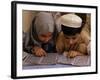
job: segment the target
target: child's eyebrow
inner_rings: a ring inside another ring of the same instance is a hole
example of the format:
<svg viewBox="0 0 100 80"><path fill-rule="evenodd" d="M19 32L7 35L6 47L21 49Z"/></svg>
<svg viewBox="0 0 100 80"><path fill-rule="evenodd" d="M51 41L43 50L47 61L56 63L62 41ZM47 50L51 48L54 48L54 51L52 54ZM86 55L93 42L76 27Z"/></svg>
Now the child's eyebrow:
<svg viewBox="0 0 100 80"><path fill-rule="evenodd" d="M45 36L47 35L41 34L41 36Z"/></svg>
<svg viewBox="0 0 100 80"><path fill-rule="evenodd" d="M76 38L78 36L74 35L76 36L63 36L66 38Z"/></svg>
<svg viewBox="0 0 100 80"><path fill-rule="evenodd" d="M43 34L40 35L45 37L48 36L52 36L52 34L47 35Z"/></svg>

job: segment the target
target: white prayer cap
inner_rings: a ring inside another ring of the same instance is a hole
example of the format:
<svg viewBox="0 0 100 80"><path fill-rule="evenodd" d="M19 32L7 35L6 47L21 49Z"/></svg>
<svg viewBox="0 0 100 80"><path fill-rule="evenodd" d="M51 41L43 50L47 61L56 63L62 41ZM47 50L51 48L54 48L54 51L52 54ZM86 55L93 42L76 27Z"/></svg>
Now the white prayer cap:
<svg viewBox="0 0 100 80"><path fill-rule="evenodd" d="M61 25L67 26L68 27L77 28L81 27L82 23L82 19L78 16L74 14L66 14L60 17Z"/></svg>

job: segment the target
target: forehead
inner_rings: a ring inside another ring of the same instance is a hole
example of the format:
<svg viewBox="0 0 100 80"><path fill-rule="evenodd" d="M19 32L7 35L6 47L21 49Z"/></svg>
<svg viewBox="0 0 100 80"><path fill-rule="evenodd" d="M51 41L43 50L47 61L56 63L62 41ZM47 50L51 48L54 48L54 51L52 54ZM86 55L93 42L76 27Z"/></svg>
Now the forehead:
<svg viewBox="0 0 100 80"><path fill-rule="evenodd" d="M40 34L40 36L47 36L52 35L52 32L49 32L45 34Z"/></svg>
<svg viewBox="0 0 100 80"><path fill-rule="evenodd" d="M66 35L64 34L65 39L66 38L70 38L79 37L79 34L71 35Z"/></svg>

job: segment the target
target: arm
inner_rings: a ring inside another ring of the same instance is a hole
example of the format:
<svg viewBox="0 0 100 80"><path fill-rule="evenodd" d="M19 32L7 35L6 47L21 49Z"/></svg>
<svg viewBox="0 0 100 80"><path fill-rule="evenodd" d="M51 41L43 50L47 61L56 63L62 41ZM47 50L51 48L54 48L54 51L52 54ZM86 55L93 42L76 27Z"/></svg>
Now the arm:
<svg viewBox="0 0 100 80"><path fill-rule="evenodd" d="M23 51L30 53L31 53L32 46L30 44L30 37L28 32L23 32Z"/></svg>
<svg viewBox="0 0 100 80"><path fill-rule="evenodd" d="M78 56L82 56L87 54L87 48L85 44L81 43L82 44L79 44L78 48L75 50L66 51L65 50L64 55L71 58Z"/></svg>
<svg viewBox="0 0 100 80"><path fill-rule="evenodd" d="M57 38L56 45L56 49L58 53L63 53L64 49L64 47L63 36L62 32L60 32Z"/></svg>

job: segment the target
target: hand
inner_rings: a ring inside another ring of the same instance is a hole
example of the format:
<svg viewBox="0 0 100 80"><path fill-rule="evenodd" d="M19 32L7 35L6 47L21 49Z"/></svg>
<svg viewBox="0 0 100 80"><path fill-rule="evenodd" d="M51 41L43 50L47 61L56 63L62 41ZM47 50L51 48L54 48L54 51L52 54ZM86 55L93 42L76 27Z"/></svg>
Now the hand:
<svg viewBox="0 0 100 80"><path fill-rule="evenodd" d="M70 51L68 52L63 53L67 56L65 57L73 58L80 55L84 55L77 51Z"/></svg>
<svg viewBox="0 0 100 80"><path fill-rule="evenodd" d="M63 55L67 57L68 53L67 51L64 51Z"/></svg>
<svg viewBox="0 0 100 80"><path fill-rule="evenodd" d="M78 56L79 52L75 51L69 51L68 55L66 56L72 58L73 58L77 56Z"/></svg>
<svg viewBox="0 0 100 80"><path fill-rule="evenodd" d="M33 48L32 53L39 57L44 56L46 56L46 52L41 48L36 46L34 47Z"/></svg>

